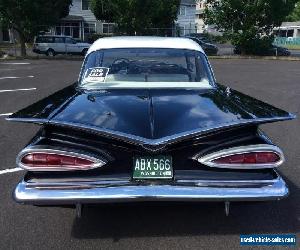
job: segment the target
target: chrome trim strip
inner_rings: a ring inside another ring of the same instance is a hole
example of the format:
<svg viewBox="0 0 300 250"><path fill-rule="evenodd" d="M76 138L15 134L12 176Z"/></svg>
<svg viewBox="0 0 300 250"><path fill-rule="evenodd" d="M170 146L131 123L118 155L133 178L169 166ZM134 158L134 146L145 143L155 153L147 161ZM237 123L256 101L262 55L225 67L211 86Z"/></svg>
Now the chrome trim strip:
<svg viewBox="0 0 300 250"><path fill-rule="evenodd" d="M121 183L115 185L91 186L87 184L82 186L78 185L62 186L52 186L46 189L29 186L24 180L18 184L13 194L15 201L25 204L42 205L62 205L84 203L124 202L149 201L238 201L275 200L283 198L288 195L288 189L282 178L278 177L274 182L266 185L260 184L261 185L246 187L238 184L234 187L191 185L179 185L181 184L171 185L132 184L125 185Z"/></svg>
<svg viewBox="0 0 300 250"><path fill-rule="evenodd" d="M217 87L217 82L214 71L210 62L207 55L204 53L205 59L206 57L206 62L208 65L208 67L212 75L212 79L213 81L212 80L213 87L217 88L215 87Z"/></svg>
<svg viewBox="0 0 300 250"><path fill-rule="evenodd" d="M274 145L264 144L258 144L256 145L250 145L237 147L229 148L219 151L203 156L195 155L192 159L196 160L202 164L211 167L219 168L236 169L258 169L271 168L275 168L279 166L284 163L285 159L282 150L278 147ZM245 153L249 153L251 152L273 152L279 155L280 159L278 162L270 164L222 164L214 163L213 161L219 158L226 157L232 155Z"/></svg>
<svg viewBox="0 0 300 250"><path fill-rule="evenodd" d="M188 184L192 183L198 186L216 186L214 185L221 186L230 186L234 187L244 185L242 186L247 186L249 187L255 185L270 185L276 182L277 180L278 179L274 179L270 180L226 180L222 181L214 180L179 180L176 182L184 184Z"/></svg>
<svg viewBox="0 0 300 250"><path fill-rule="evenodd" d="M95 157L88 154L84 154L79 152L65 151L67 150L46 146L30 146L25 148L18 154L18 155L16 159L16 164L21 168L30 171L48 171L46 172L55 171L72 171L77 170L82 171L89 170L101 167L107 163L104 159L100 159ZM48 168L40 167L42 168L36 167L32 167L24 165L21 161L21 160L26 154L30 154L31 153L39 153L58 154L60 155L76 157L89 160L94 162L93 166L91 167L79 169L75 167L70 166L66 167L50 167L52 168L46 167Z"/></svg>
<svg viewBox="0 0 300 250"><path fill-rule="evenodd" d="M135 183L132 183L129 178L126 180L110 180L88 181L75 181L53 182L45 182L41 183L31 182L26 182L26 186L29 188L45 189L60 188L67 188L71 189L76 186L78 188L86 188L105 187L105 188L113 186L131 186ZM189 185L190 186L205 186L209 187L216 186L229 186L234 187L245 186L249 187L254 186L266 186L271 185L277 181L278 181L278 175L276 179L266 180L176 180L174 185L185 186Z"/></svg>
<svg viewBox="0 0 300 250"><path fill-rule="evenodd" d="M9 121L22 122L30 122L39 124L43 124L45 123L54 125L59 126L67 127L71 127L80 129L93 131L97 133L103 134L104 136L130 142L134 144L142 145L146 144L147 145L157 146L163 144L170 144L204 134L223 129L228 129L232 127L245 126L245 125L265 123L295 119L297 117L295 115L290 113L288 117L277 117L257 119L247 120L230 123L219 126L215 126L204 129L197 129L176 134L169 136L163 137L159 139L149 139L117 131L110 130L84 124L77 123L73 123L61 121L55 121L46 119L26 118L11 118L9 117L5 119Z"/></svg>
<svg viewBox="0 0 300 250"><path fill-rule="evenodd" d="M48 119L30 118L16 118L10 116L6 118L5 119L5 120L15 122L16 122L33 123L41 125L44 124L48 123ZM15 114L11 115L13 116Z"/></svg>

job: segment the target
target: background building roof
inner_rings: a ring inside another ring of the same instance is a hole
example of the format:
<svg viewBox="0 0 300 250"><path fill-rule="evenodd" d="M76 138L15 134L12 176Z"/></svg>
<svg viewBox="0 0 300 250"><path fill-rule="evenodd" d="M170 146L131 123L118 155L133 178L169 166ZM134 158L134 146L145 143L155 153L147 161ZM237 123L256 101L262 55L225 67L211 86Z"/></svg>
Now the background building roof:
<svg viewBox="0 0 300 250"><path fill-rule="evenodd" d="M181 5L196 5L196 1L194 0L181 0Z"/></svg>

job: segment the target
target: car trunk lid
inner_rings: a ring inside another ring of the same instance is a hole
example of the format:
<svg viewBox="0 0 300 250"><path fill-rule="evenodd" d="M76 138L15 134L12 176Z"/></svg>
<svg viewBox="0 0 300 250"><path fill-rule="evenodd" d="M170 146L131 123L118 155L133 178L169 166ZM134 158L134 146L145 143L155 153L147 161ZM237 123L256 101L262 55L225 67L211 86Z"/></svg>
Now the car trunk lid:
<svg viewBox="0 0 300 250"><path fill-rule="evenodd" d="M74 86L70 86L10 116L8 120L73 127L101 133L108 136L140 143L154 145L168 143L189 137L233 127L257 124L293 119L294 115L236 91L221 86L215 89L198 90L176 89L136 89L126 90L122 89L91 91L78 91Z"/></svg>

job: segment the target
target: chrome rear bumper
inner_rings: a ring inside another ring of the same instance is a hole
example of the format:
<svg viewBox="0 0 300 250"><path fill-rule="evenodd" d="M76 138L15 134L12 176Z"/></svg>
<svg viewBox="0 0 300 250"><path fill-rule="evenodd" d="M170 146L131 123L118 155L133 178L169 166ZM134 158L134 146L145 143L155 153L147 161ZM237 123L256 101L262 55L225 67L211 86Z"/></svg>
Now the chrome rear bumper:
<svg viewBox="0 0 300 250"><path fill-rule="evenodd" d="M275 200L283 198L288 195L288 189L283 179L279 175L275 180L243 181L208 181L202 180L182 181L178 181L173 184L163 185L165 184L143 183L134 183L127 181L76 182L52 183L28 183L23 181L18 184L14 192L14 198L18 203L37 205L59 205L82 204L127 202L146 201L246 201L269 200Z"/></svg>

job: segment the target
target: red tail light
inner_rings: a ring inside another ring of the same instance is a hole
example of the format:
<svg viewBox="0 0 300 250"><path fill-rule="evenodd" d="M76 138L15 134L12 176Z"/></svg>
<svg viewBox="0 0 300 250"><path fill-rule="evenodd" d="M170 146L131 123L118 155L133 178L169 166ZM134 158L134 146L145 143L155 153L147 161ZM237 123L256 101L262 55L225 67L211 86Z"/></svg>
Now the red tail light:
<svg viewBox="0 0 300 250"><path fill-rule="evenodd" d="M284 156L282 152L278 147L271 145L251 145L247 146L244 146L232 148L227 149L216 152L200 157L195 156L194 159L196 159L201 163L208 166L212 167L223 168L248 169L261 168L272 168L277 167L284 162Z"/></svg>
<svg viewBox="0 0 300 250"><path fill-rule="evenodd" d="M279 161L280 161L280 156L277 154L273 152L251 152L253 153L248 153L232 155L224 157L223 157L213 160L214 163L221 164L264 164L275 163Z"/></svg>
<svg viewBox="0 0 300 250"><path fill-rule="evenodd" d="M87 170L103 166L105 162L96 158L85 155L75 153L65 152L54 150L41 150L41 152L32 150L25 149L23 153L21 152L18 158L17 157L17 162L19 166L27 170L36 171L60 171L83 170Z"/></svg>

